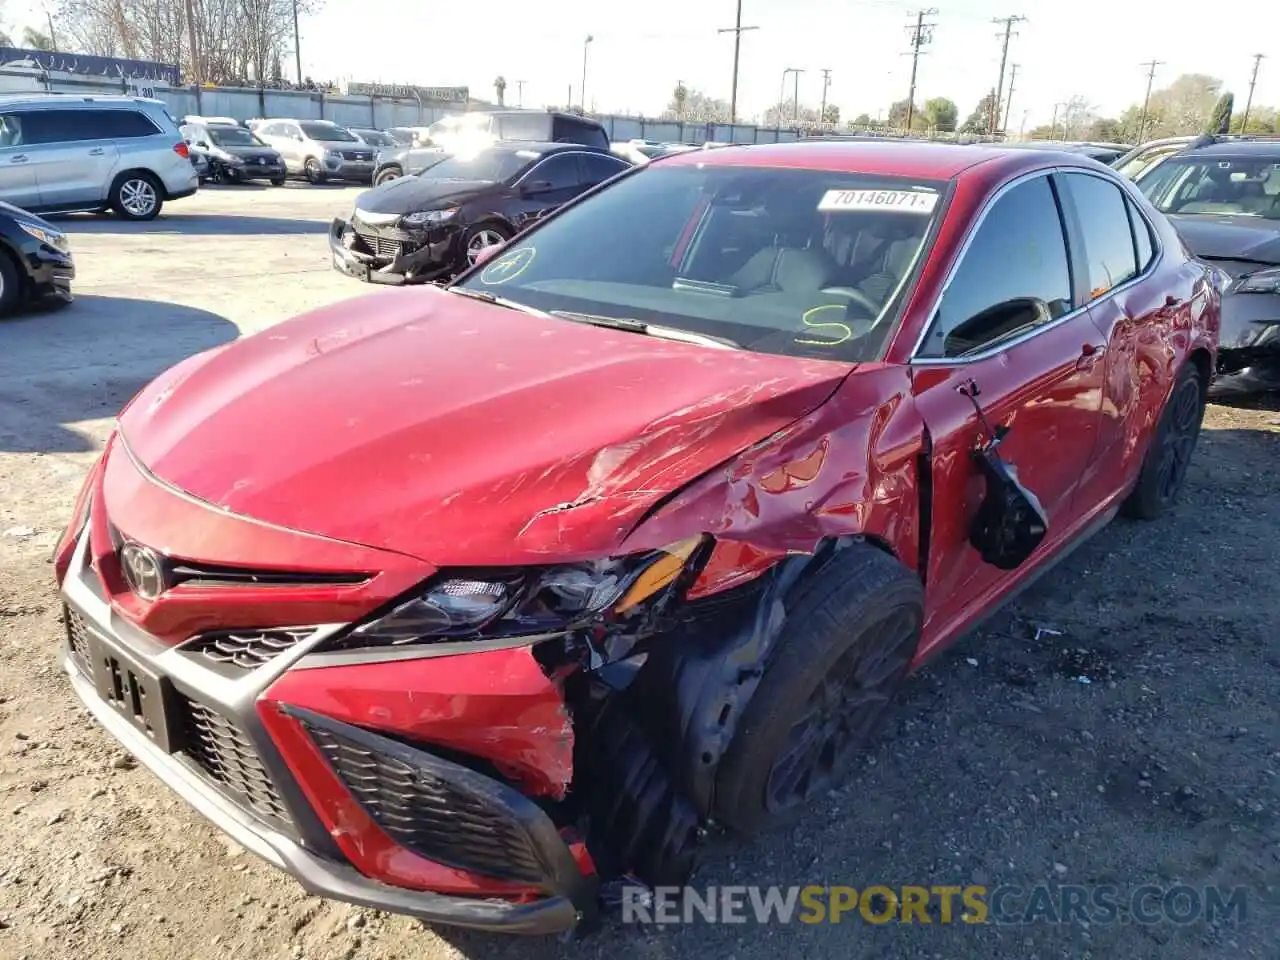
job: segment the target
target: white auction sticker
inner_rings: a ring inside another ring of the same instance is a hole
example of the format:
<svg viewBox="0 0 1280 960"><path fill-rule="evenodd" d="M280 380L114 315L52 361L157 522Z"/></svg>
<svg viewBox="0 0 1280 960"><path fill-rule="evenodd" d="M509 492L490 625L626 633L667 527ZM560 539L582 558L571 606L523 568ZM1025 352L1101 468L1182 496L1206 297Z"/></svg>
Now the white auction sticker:
<svg viewBox="0 0 1280 960"><path fill-rule="evenodd" d="M857 189L853 190L830 190L825 193L818 206L819 212L835 212L877 210L890 210L922 214L931 214L939 198L937 193L905 190L889 190Z"/></svg>

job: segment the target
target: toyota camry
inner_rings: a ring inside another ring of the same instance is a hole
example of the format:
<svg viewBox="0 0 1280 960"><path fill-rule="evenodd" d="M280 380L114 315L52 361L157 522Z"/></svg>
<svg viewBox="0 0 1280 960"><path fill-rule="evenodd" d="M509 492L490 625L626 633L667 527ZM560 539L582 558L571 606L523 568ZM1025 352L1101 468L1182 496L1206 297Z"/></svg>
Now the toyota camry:
<svg viewBox="0 0 1280 960"><path fill-rule="evenodd" d="M612 883L681 884L713 836L747 836L840 783L907 675L1118 514L1155 519L1174 504L1196 443L1217 346L1221 291L1216 272L1191 258L1164 217L1130 184L1084 155L940 145L826 142L725 148L666 157L608 181L529 228L448 285L391 289L319 310L179 363L132 399L86 482L54 557L66 618L66 666L73 688L107 730L213 823L318 894L467 927L541 934L591 924Z"/></svg>

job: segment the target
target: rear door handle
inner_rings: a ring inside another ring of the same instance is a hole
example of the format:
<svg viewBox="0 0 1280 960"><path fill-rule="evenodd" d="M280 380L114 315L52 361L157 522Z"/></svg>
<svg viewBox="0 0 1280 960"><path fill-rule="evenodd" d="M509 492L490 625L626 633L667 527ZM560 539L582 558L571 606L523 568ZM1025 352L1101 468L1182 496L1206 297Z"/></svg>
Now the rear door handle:
<svg viewBox="0 0 1280 960"><path fill-rule="evenodd" d="M13 163L24 163L28 161L28 157L25 155L18 155L11 157L10 162Z"/></svg>
<svg viewBox="0 0 1280 960"><path fill-rule="evenodd" d="M104 154L104 149L100 147L94 148L89 151L89 155L94 156L100 156Z"/></svg>
<svg viewBox="0 0 1280 960"><path fill-rule="evenodd" d="M1078 370L1089 370L1105 355L1106 349L1106 345L1098 345L1091 343L1085 343L1081 350L1081 354L1077 361L1076 366Z"/></svg>

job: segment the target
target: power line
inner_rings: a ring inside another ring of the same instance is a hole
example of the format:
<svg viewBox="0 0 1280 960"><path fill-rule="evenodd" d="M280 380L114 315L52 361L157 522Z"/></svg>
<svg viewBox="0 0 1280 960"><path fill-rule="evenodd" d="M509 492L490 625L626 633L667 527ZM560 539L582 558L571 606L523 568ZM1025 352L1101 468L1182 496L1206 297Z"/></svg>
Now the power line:
<svg viewBox="0 0 1280 960"><path fill-rule="evenodd" d="M1140 64L1148 68L1146 91L1144 97L1137 138L1137 142L1142 142L1148 116L1148 111L1154 77L1157 68L1165 63L1154 59Z"/></svg>
<svg viewBox="0 0 1280 960"><path fill-rule="evenodd" d="M932 41L933 29L937 23L926 23L924 18L938 14L936 7L917 11L914 21L908 27L910 54L912 58L911 76L907 101L906 133L910 133L914 117L914 102L919 58L922 52L922 47Z"/></svg>
<svg viewBox="0 0 1280 960"><path fill-rule="evenodd" d="M1015 82L1020 65L1014 62L1009 70L1011 70L1008 91L1005 100L1003 130L1004 128L1007 134L1013 93L1015 88Z"/></svg>
<svg viewBox="0 0 1280 960"><path fill-rule="evenodd" d="M742 26L742 0L737 0L737 9L735 27L719 29L720 34L729 33L734 33L734 49L730 112L730 124L736 123L737 117L736 113L740 55L741 36L744 31L757 30L758 26Z"/></svg>
<svg viewBox="0 0 1280 960"><path fill-rule="evenodd" d="M1246 129L1261 61L1265 58L1264 54L1259 53L1254 55L1254 64L1249 85L1249 89L1240 128L1240 133L1244 134Z"/></svg>
<svg viewBox="0 0 1280 960"><path fill-rule="evenodd" d="M993 18L992 23L1003 24L1004 30L998 35L1003 37L998 83L996 87L989 118L989 133L994 135L1001 117L1001 103L1004 91L1004 80L1010 39L1017 34L1013 30L1014 23L1025 22L1027 17L1019 15L1011 15L1003 18Z"/></svg>

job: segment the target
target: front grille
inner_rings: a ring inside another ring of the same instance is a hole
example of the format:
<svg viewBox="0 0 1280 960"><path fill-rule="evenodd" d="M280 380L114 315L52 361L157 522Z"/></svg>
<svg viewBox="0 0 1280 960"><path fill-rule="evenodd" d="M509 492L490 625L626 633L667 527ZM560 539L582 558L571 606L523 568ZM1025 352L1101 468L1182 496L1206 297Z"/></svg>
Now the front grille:
<svg viewBox="0 0 1280 960"><path fill-rule="evenodd" d="M246 670L256 669L314 635L317 628L310 627L262 630L223 631L201 635L184 645L183 651L197 653L216 663L231 664Z"/></svg>
<svg viewBox="0 0 1280 960"><path fill-rule="evenodd" d="M375 735L363 735L361 741L304 721L304 725L339 777L378 824L396 842L430 860L473 873L516 882L539 884L546 882L548 873L538 856L527 830L503 798L516 791L466 768ZM406 760L375 747L381 742L407 756ZM423 762L412 764L405 761L415 754ZM516 793L519 802L531 803Z"/></svg>
<svg viewBox="0 0 1280 960"><path fill-rule="evenodd" d="M345 160L362 161L370 161L372 158L372 154L358 151L346 151L342 154Z"/></svg>
<svg viewBox="0 0 1280 960"><path fill-rule="evenodd" d="M71 652L78 660L81 667L86 670L90 669L91 661L86 634L87 629L83 619L80 614L64 605L64 623Z"/></svg>
<svg viewBox="0 0 1280 960"><path fill-rule="evenodd" d="M290 816L254 748L245 733L225 717L197 701L178 695L176 700L185 721L182 740L183 751L203 773L236 799L244 802L259 815L286 824L290 823Z"/></svg>
<svg viewBox="0 0 1280 960"><path fill-rule="evenodd" d="M388 259L394 259L402 255L404 245L402 241L386 238L368 232L357 231L358 236L375 256Z"/></svg>

